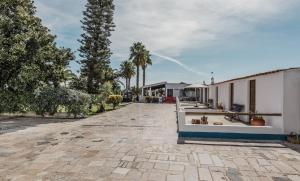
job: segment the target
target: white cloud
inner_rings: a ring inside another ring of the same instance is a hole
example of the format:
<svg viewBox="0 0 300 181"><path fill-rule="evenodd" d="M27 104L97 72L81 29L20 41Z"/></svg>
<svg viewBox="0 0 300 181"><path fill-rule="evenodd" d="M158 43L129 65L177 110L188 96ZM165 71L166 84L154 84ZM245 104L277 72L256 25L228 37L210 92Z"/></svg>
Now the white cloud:
<svg viewBox="0 0 300 181"><path fill-rule="evenodd" d="M197 49L225 40L237 34L243 33L254 30L256 26L271 19L282 18L282 13L286 12L297 3L299 4L299 0L115 0L116 10L114 19L116 24L116 28L112 38L112 49L116 58L122 60L128 58L129 48L133 42L142 41L151 52L156 52L155 55L177 64L186 70L198 74L204 74L193 70L177 58L183 51ZM58 39L66 42L71 41L74 45L78 46L77 38L79 38L82 15L86 1L80 0L36 0L36 4L38 8L38 15L41 16L45 24L58 35ZM73 32L77 32L75 37L69 36Z"/></svg>
<svg viewBox="0 0 300 181"><path fill-rule="evenodd" d="M254 28L257 24L262 23L269 18L274 17L293 5L297 1L293 0L187 0L125 0L116 0L116 13L115 20L117 27L113 35L113 46L115 50L120 51L127 50L130 45L135 41L143 41L150 50L171 56L177 56L185 50L203 47L232 35L249 31Z"/></svg>

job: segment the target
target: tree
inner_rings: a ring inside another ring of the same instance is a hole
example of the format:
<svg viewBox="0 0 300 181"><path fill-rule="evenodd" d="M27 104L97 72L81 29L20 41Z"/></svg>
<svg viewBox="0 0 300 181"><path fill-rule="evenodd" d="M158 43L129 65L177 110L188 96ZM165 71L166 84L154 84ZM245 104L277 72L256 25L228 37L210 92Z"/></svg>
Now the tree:
<svg viewBox="0 0 300 181"><path fill-rule="evenodd" d="M131 89L133 95L137 97L140 97L138 96L142 93L142 89L141 88L133 87Z"/></svg>
<svg viewBox="0 0 300 181"><path fill-rule="evenodd" d="M133 63L136 67L136 88L139 88L139 67L140 67L142 62L145 57L146 52L145 47L141 42L136 42L138 43L134 43L133 45L130 49L130 61L131 59Z"/></svg>
<svg viewBox="0 0 300 181"><path fill-rule="evenodd" d="M130 89L130 85L131 79L135 74L135 70L133 69L135 69L133 63L129 61L123 61L120 66L121 68L120 67L121 76L126 79L125 80L126 84L125 85L127 95L129 90ZM127 96L128 98L128 95Z"/></svg>
<svg viewBox="0 0 300 181"><path fill-rule="evenodd" d="M83 13L84 17L82 21L82 27L84 32L81 36L82 39L80 40L81 46L79 50L82 58L80 62L81 66L81 72L82 76L86 77L87 81L87 92L91 94L95 94L99 93L99 89L101 85L106 82L105 72L110 68L110 60L111 52L109 47L111 43L109 39L111 33L114 29L113 17L114 7L113 0L88 0L86 5L86 9Z"/></svg>
<svg viewBox="0 0 300 181"><path fill-rule="evenodd" d="M125 87L123 83L119 80L121 76L121 72L116 69L111 69L111 68L107 70L105 74L106 80L106 82L110 82L112 86L112 90L114 94L120 94L121 92L121 85Z"/></svg>
<svg viewBox="0 0 300 181"><path fill-rule="evenodd" d="M148 65L152 65L152 63L151 56L149 51L146 51L145 56L145 57L143 60L142 58L141 65L143 72L143 86L145 86L146 78L146 69Z"/></svg>
<svg viewBox="0 0 300 181"><path fill-rule="evenodd" d="M71 59L73 59L73 54L70 49L58 48L55 42L55 36L51 35L49 29L43 26L40 19L35 16L36 10L32 0L1 0L0 3L0 71L0 79L1 105L4 105L3 110L8 112L25 111L29 108L27 104L32 100L34 90L41 86L46 84L54 86L58 86L63 79L63 72Z"/></svg>

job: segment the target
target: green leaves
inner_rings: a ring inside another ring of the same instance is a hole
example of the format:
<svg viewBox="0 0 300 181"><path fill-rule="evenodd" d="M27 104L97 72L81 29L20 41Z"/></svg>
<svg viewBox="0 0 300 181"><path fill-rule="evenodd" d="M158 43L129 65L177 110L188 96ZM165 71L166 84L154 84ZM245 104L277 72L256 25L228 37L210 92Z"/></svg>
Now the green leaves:
<svg viewBox="0 0 300 181"><path fill-rule="evenodd" d="M46 114L53 115L57 112L59 107L60 107L64 108L67 113L72 114L75 118L79 115L86 115L88 112L88 108L90 104L91 99L90 95L74 90L60 87L56 88L55 88L47 86L37 89L34 94L34 100L31 105L32 109L39 115L45 116L44 115Z"/></svg>
<svg viewBox="0 0 300 181"><path fill-rule="evenodd" d="M2 0L0 3L0 74L0 91L7 95L1 94L0 99L14 95L16 99L9 100L15 102L11 105L17 105L13 109L9 108L5 110L16 112L17 111L23 111L21 107L27 107L28 101L28 97L32 96L34 90L43 85L51 85L56 87L65 80L64 71L69 63L70 60L74 59L74 56L70 49L58 48L55 42L55 36L50 34L48 28L43 26L40 19L35 16L35 8L32 0Z"/></svg>
<svg viewBox="0 0 300 181"><path fill-rule="evenodd" d="M81 36L81 40L78 41L82 44L79 50L82 58L80 62L81 66L81 75L86 77L87 83L87 92L91 94L95 94L99 93L100 85L106 82L107 78L105 75L110 68L110 57L112 53L109 48L111 43L109 39L113 30L114 26L113 19L113 13L114 9L113 0L88 0L86 5L86 9L83 13L84 17L82 21L84 33Z"/></svg>
<svg viewBox="0 0 300 181"><path fill-rule="evenodd" d="M123 97L120 95L111 95L108 97L108 101L107 102L111 104L112 104L114 109L123 101Z"/></svg>

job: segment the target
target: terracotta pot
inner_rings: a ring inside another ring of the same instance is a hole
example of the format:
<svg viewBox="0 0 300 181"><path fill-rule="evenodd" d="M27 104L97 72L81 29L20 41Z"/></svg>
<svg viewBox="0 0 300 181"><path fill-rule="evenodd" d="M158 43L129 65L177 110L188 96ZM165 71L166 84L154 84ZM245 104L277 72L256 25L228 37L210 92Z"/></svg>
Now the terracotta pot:
<svg viewBox="0 0 300 181"><path fill-rule="evenodd" d="M251 126L265 126L265 120L262 118L252 118L251 121Z"/></svg>
<svg viewBox="0 0 300 181"><path fill-rule="evenodd" d="M201 120L200 122L200 119L192 119L192 124L200 124Z"/></svg>

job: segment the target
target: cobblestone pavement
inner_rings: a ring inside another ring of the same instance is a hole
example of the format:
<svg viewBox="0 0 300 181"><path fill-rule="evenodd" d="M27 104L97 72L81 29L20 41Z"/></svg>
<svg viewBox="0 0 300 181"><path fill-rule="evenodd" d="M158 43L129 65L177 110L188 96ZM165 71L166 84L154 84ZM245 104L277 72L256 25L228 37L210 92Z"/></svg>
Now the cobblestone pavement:
<svg viewBox="0 0 300 181"><path fill-rule="evenodd" d="M119 180L138 181L149 180L158 181L162 180L172 181L183 180L187 181L208 180L220 181L225 180L239 181L244 180L275 180L300 180L300 154L279 144L225 144L219 143L215 145L194 143L178 145L177 140L174 105L150 104L132 104L124 108L92 117L81 121L47 124L40 125L15 132L0 135L0 180L100 180Z"/></svg>

